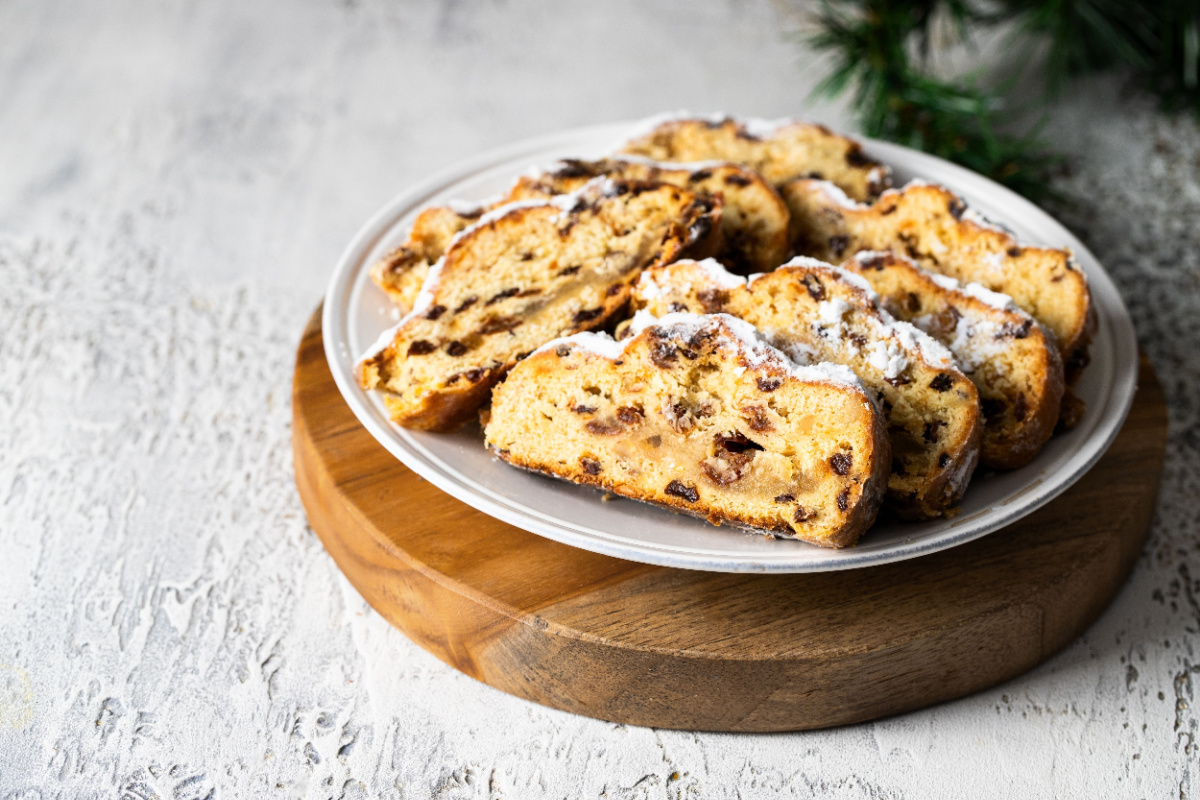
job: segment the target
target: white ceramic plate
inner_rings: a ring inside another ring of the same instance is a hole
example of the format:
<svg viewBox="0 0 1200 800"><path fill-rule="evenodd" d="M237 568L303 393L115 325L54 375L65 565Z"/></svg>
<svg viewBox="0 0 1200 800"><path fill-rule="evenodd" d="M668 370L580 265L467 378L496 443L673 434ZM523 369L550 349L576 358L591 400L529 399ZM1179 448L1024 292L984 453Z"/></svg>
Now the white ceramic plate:
<svg viewBox="0 0 1200 800"><path fill-rule="evenodd" d="M869 154L893 166L897 186L917 177L948 186L986 216L1011 228L1023 243L1072 247L1088 277L1099 318L1091 364L1076 389L1087 403L1087 415L1073 431L1053 438L1032 464L1017 471L976 474L956 517L931 522L878 524L854 548L834 551L795 541L773 540L624 499L605 499L598 491L511 468L486 452L477 425L451 435L408 431L390 423L379 398L360 389L352 376L357 358L398 318L393 305L368 277L369 265L403 240L418 210L429 203L454 198L477 200L504 191L519 173L562 157L594 157L609 152L633 125L616 124L572 130L512 145L475 158L443 172L399 195L366 223L342 256L326 293L322 323L326 354L337 385L357 418L376 439L407 466L455 498L507 523L566 544L626 559L672 567L731 572L816 572L869 566L916 557L970 541L1016 521L1056 497L1079 478L1099 459L1117 434L1131 405L1139 366L1134 329L1117 289L1093 255L1059 223L1022 197L970 171L918 151L882 142L866 141Z"/></svg>

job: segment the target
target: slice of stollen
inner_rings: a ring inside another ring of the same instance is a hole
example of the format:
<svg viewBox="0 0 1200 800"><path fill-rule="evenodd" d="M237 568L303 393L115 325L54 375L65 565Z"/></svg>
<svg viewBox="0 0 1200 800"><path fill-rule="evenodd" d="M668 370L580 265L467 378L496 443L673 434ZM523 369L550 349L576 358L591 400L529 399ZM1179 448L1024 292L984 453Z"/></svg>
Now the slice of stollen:
<svg viewBox="0 0 1200 800"><path fill-rule="evenodd" d="M868 201L891 185L891 169L867 156L858 142L820 125L793 119L770 121L751 119L742 120L724 115L701 117L684 114L651 118L619 148L621 152L663 161L681 162L719 160L742 164L756 171L777 188L797 178L810 177L830 180L856 199Z"/></svg>
<svg viewBox="0 0 1200 800"><path fill-rule="evenodd" d="M850 371L833 365L799 366L763 342L746 323L725 315L671 314L660 320L642 319L646 326L621 343L600 334L583 334L556 340L521 362L496 389L485 434L488 447L509 463L708 519L830 547L851 546L874 521L886 483L889 445L875 406Z"/></svg>
<svg viewBox="0 0 1200 800"><path fill-rule="evenodd" d="M668 262L712 224L710 201L673 186L601 179L572 194L515 203L495 209L455 237L441 261L431 269L413 310L365 355L358 368L362 388L383 391L391 418L400 425L422 429L449 430L471 417L503 374L525 355L557 336L601 327L626 306L631 285L643 268Z"/></svg>
<svg viewBox="0 0 1200 800"><path fill-rule="evenodd" d="M1068 249L1023 246L1009 233L968 209L965 202L943 187L916 182L885 193L871 206L854 202L831 183L799 179L782 190L792 215L793 241L798 253L837 262L862 250L895 252L912 258L921 268L966 282L976 282L993 291L1006 294L1056 337L1068 384L1074 383L1087 363L1087 351L1096 323L1086 277Z"/></svg>
<svg viewBox="0 0 1200 800"><path fill-rule="evenodd" d="M769 341L798 360L828 361L846 366L855 372L881 405L891 442L892 470L888 487L888 503L905 519L926 519L942 515L963 496L979 457L981 428L978 395L974 384L954 366L947 349L910 324L896 321L878 307L877 297L861 276L809 258L797 258L772 273L742 279L727 273L715 261L683 261L644 272L634 289L633 305L655 315L676 311L724 312L739 317L763 332Z"/></svg>
<svg viewBox="0 0 1200 800"><path fill-rule="evenodd" d="M519 178L506 194L476 204L460 202L431 206L420 211L404 244L388 253L371 268L371 277L401 308L410 309L431 266L439 259L454 236L490 210L517 200L543 198L574 191L596 177L668 183L714 199L721 206L720 223L711 233L690 244L683 255L696 258L714 255L740 274L773 269L789 255L788 212L776 190L751 170L729 163L684 164L664 164L637 157L616 157L591 161L569 159Z"/></svg>
<svg viewBox="0 0 1200 800"><path fill-rule="evenodd" d="M782 263L789 255L788 211L775 189L754 171L732 163L711 161L691 163L665 163L634 156L620 156L592 161L567 159L550 168L519 179L508 195L509 200L549 196L576 189L587 181L599 176L670 183L697 193L722 198L721 236L713 255L732 271L741 274L768 271ZM688 253L689 257L704 257Z"/></svg>
<svg viewBox="0 0 1200 800"><path fill-rule="evenodd" d="M995 293L975 283L963 285L954 279L922 270L907 258L890 253L865 251L841 265L866 279L880 296L880 305L896 318L910 322L947 346L962 370L977 386L984 418L981 463L992 468L1013 469L1029 463L1054 432L1065 387L1062 363L1053 341L1028 314L1020 310L1008 296Z"/></svg>

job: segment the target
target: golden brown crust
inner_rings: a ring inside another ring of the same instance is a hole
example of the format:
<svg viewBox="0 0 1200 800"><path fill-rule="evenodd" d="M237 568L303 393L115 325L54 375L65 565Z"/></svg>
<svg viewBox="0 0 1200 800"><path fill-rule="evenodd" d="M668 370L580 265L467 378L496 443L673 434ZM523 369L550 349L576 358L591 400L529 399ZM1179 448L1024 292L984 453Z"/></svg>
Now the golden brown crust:
<svg viewBox="0 0 1200 800"><path fill-rule="evenodd" d="M798 252L825 260L838 261L861 250L898 252L913 259L922 268L963 281L977 282L990 290L1007 294L1056 338L1069 384L1076 380L1087 361L1087 348L1095 329L1095 316L1085 275L1068 250L1021 246L1011 234L990 225L971 213L961 199L943 187L916 183L885 193L870 206L847 203L832 186L817 180L797 180L781 190L792 214L793 243Z"/></svg>
<svg viewBox="0 0 1200 800"><path fill-rule="evenodd" d="M693 119L667 120L645 136L639 136L621 146L622 152L662 161L684 162L718 160L742 164L758 172L777 189L800 177L816 177L832 181L850 196L860 200L872 199L891 185L891 169L867 156L858 142L835 133L821 125L796 121L771 126L761 131L735 119Z"/></svg>
<svg viewBox="0 0 1200 800"><path fill-rule="evenodd" d="M1012 469L1029 463L1053 434L1065 385L1061 360L1052 341L1029 315L1013 307L1005 308L979 298L986 293L969 294L941 276L935 277L917 267L910 259L889 253L862 252L841 265L866 279L880 296L882 306L897 319L913 323L949 347L961 368L978 387L984 419L981 462L991 468Z"/></svg>
<svg viewBox="0 0 1200 800"><path fill-rule="evenodd" d="M621 181L595 184L547 203L517 204L497 211L457 238L427 280L415 307L377 351L366 356L358 368L362 388L384 390L391 419L402 426L429 430L451 430L473 416L493 386L524 355L557 336L604 327L627 303L630 286L644 267L667 262L713 225L711 201L672 186Z"/></svg>
<svg viewBox="0 0 1200 800"><path fill-rule="evenodd" d="M981 421L977 391L972 382L951 364L943 348L909 326L896 326L878 308L872 292L856 276L810 259L801 259L746 283L724 272L717 264L682 261L645 272L634 288L633 305L657 316L676 310L734 314L765 333L774 344L801 357L845 365L854 371L881 405L891 441L892 469L887 502L905 519L924 519L939 516L962 498L980 454Z"/></svg>
<svg viewBox="0 0 1200 800"><path fill-rule="evenodd" d="M734 330L735 319L675 314L647 328L614 353L579 339L560 339L520 363L496 390L485 436L489 447L508 463L671 508L720 524L727 523L830 547L850 546L874 522L886 481L889 445L877 412L861 390L814 373L799 372L780 354L763 346L747 347L746 330Z"/></svg>

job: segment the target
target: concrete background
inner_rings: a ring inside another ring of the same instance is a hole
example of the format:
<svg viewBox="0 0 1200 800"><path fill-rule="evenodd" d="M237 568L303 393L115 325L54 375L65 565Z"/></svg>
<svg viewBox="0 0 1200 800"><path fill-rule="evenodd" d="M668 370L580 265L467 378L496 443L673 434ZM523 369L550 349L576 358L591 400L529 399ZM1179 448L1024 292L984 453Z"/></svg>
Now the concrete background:
<svg viewBox="0 0 1200 800"><path fill-rule="evenodd" d="M1171 444L1158 519L1143 558L1112 608L1074 645L1030 674L967 699L893 719L825 732L764 736L697 734L622 727L549 710L501 694L450 670L388 627L346 583L307 526L291 480L288 401L293 350L341 249L364 219L399 189L461 158L530 135L682 107L769 116L797 113L848 129L845 108L806 101L822 66L787 36L804 22L789 4L636 0L588 4L526 0L490 3L309 0L295 3L3 0L0 4L0 798L404 797L721 797L958 798L965 796L1185 797L1199 788L1196 697L1200 663L1200 133L1192 120L1161 117L1150 102L1102 80L1079 87L1058 107L1049 135L1077 161L1058 184L1074 204L1061 214L1116 276L1171 400Z"/></svg>

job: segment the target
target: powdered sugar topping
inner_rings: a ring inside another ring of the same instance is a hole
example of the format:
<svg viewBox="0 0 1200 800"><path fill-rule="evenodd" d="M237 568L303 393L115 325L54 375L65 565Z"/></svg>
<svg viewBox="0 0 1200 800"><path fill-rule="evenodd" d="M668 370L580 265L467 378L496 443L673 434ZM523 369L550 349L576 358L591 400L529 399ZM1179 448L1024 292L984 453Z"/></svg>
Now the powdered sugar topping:
<svg viewBox="0 0 1200 800"><path fill-rule="evenodd" d="M886 379L897 379L908 366L909 362L900 343L897 339L881 339L872 343L868 350L867 360L869 364L882 372Z"/></svg>
<svg viewBox="0 0 1200 800"><path fill-rule="evenodd" d="M907 322L892 320L892 325L902 344L911 350L918 350L926 360L934 366L947 368L953 366L953 358L951 352L942 344L915 326Z"/></svg>
<svg viewBox="0 0 1200 800"><path fill-rule="evenodd" d="M722 264L713 258L707 258L700 261L690 262L694 267L704 273L717 287L724 289L734 289L743 287L747 285L747 279L728 272ZM690 263L686 261L675 262L682 265Z"/></svg>
<svg viewBox="0 0 1200 800"><path fill-rule="evenodd" d="M365 351L359 359L359 363L371 360L375 358L383 352L394 340L401 324L397 324L381 333L374 343Z"/></svg>
<svg viewBox="0 0 1200 800"><path fill-rule="evenodd" d="M842 207L851 210L861 210L867 208L867 204L859 203L848 196L844 190L832 182L826 181L820 181L820 188L827 198Z"/></svg>
<svg viewBox="0 0 1200 800"><path fill-rule="evenodd" d="M851 386L866 394L865 390L857 376L847 367L827 362L812 364L799 364L772 344L763 334L745 321L726 314L700 315L684 312L674 312L657 319L647 311L643 310L636 313L630 324L630 337L625 343L631 341L635 335L650 327L666 328L677 335L688 338L719 323L723 324L726 330L738 343L748 366L754 368L772 362L787 369L798 379L809 382L829 382Z"/></svg>
<svg viewBox="0 0 1200 800"><path fill-rule="evenodd" d="M990 290L978 283L972 281L961 288L964 293L998 310L1011 311L1016 311L1018 308L1012 298L1008 295Z"/></svg>

